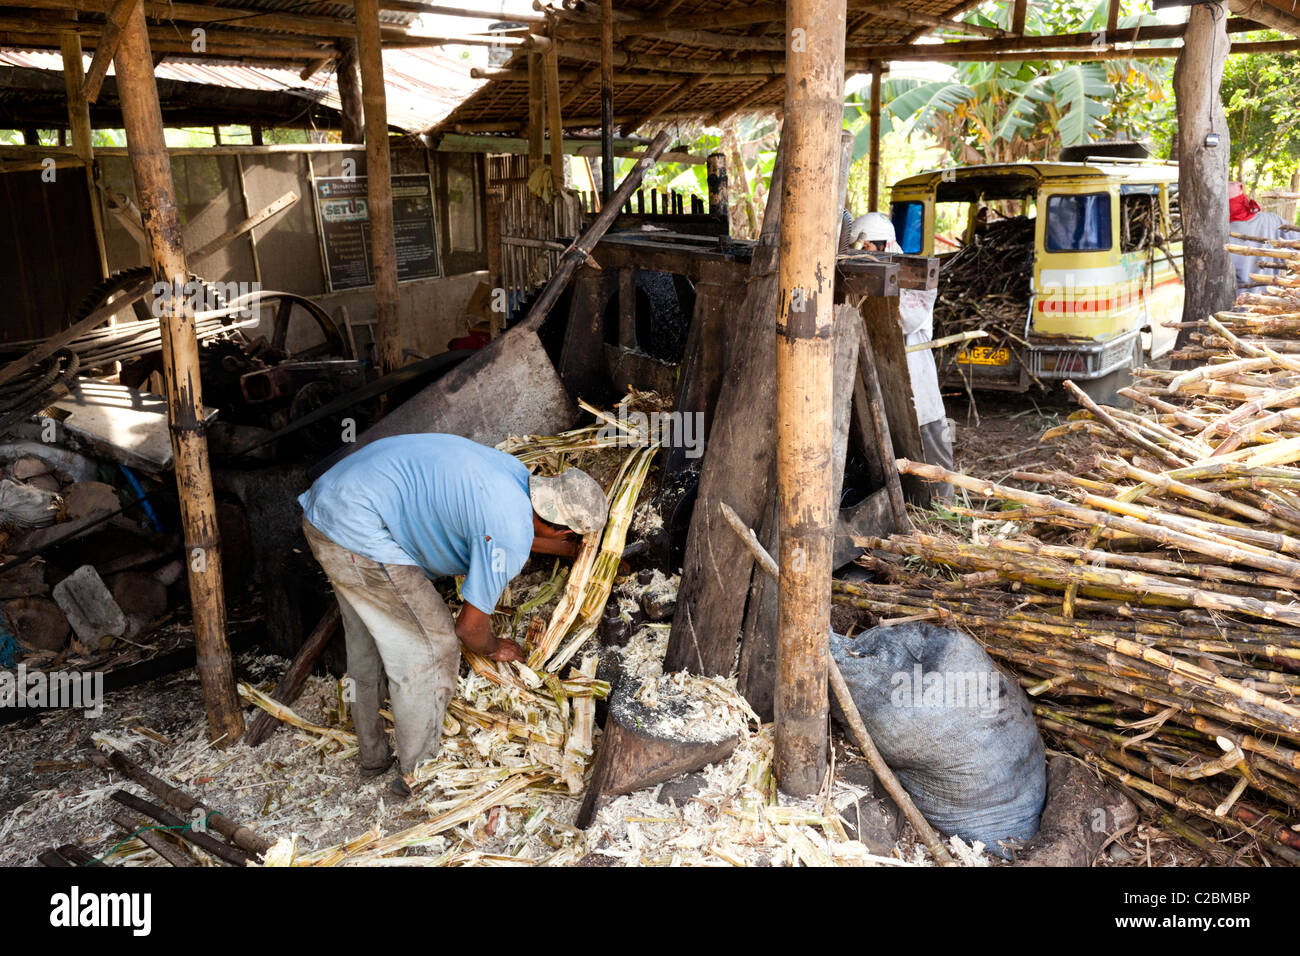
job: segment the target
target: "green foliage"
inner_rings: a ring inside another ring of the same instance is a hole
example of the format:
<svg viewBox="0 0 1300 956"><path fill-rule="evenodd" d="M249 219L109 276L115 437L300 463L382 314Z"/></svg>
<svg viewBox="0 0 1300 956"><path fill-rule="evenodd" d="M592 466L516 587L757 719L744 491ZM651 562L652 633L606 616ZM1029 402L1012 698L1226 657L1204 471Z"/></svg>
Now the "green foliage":
<svg viewBox="0 0 1300 956"><path fill-rule="evenodd" d="M956 62L951 78L940 80L897 79L885 82L882 92L889 124L906 123L935 137L955 163L1000 162L1055 158L1061 147L1122 135L1135 139L1149 138L1170 116L1168 88L1169 64L1163 61L1113 61L1069 63L1032 61ZM1028 6L1026 32L1045 34L1105 29L1109 0ZM1011 3L986 3L966 17L971 23L1008 27ZM1149 14L1133 14L1120 17L1122 28L1152 22ZM860 102L850 101L850 108L860 111ZM882 115L882 131L888 128Z"/></svg>
<svg viewBox="0 0 1300 956"><path fill-rule="evenodd" d="M1300 106L1297 102L1295 87L1296 77L1300 75L1300 54L1294 53L1233 55L1227 59L1221 91L1231 141L1230 162L1234 178L1245 183L1249 193L1261 188L1288 188L1290 176L1300 160ZM1281 34L1269 33L1267 39L1282 38Z"/></svg>

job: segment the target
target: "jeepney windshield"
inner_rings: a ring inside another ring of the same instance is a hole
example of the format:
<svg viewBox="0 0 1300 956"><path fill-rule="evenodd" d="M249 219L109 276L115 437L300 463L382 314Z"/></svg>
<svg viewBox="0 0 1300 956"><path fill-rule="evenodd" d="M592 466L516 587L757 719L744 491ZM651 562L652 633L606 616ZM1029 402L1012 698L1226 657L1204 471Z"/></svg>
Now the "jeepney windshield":
<svg viewBox="0 0 1300 956"><path fill-rule="evenodd" d="M1062 252L1103 251L1111 248L1112 240L1111 215L1111 197L1108 192L1083 194L1056 194L1048 197L1045 227L1045 249L1049 252Z"/></svg>
<svg viewBox="0 0 1300 956"><path fill-rule="evenodd" d="M920 254L923 244L924 218L924 205L918 201L908 201L891 203L891 216L898 244L904 254Z"/></svg>

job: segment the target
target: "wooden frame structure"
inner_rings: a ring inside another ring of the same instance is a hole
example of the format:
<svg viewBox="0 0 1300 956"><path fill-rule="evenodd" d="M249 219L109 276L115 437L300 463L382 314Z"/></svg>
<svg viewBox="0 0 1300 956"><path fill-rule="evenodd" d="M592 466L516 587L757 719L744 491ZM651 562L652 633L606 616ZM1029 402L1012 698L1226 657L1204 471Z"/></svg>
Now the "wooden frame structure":
<svg viewBox="0 0 1300 956"><path fill-rule="evenodd" d="M304 13L284 0L173 3L145 0L0 0L0 45L64 51L74 152L83 163L92 158L86 109L97 100L108 63L115 63L140 206L156 280L174 284L188 276L152 68L160 55L294 65L305 78L355 52L364 111L381 361L387 369L400 364L382 50L460 42L514 46L513 58L439 126L438 132L528 134L528 171L545 164L548 131L552 172L558 175L564 130L601 128L604 198L627 198L613 184L613 133L684 117L717 121L746 109L783 108L786 118L779 209L751 262L749 282L772 293L754 296L755 316L730 368L756 376L764 369L745 357L743 348L761 342L774 359L773 428L781 575L776 642L776 766L783 789L802 796L820 788L825 766L827 629L834 523L829 466L834 440L834 264L839 198L824 172L835 156L844 73L873 72L873 117L879 114L879 83L888 59L1083 59L1179 56L1180 118L1210 115L1217 83L1188 83L1198 70L1215 79L1225 53L1265 46L1228 43L1232 35L1271 26L1300 36L1300 22L1289 0L1231 0L1194 10L1189 23L1118 29L1119 0L1113 0L1107 31L1025 36L1026 2L1013 0L1006 29L956 22L972 4L947 0L790 0L786 3L736 0L602 0L547 7L517 35L428 36L410 30L420 12L485 19L482 13L410 0L356 0L347 14ZM199 665L212 738L229 744L243 731L224 631L219 549L204 438L197 414L201 402L192 316L175 300L161 317L177 477L185 526ZM1211 198L1183 204L1186 231L1198 229L1207 249L1222 244L1213 191L1220 174L1213 143L1184 138L1184 166ZM600 280L584 274L574 295L579 305L602 294ZM84 78L76 76L77 45L95 54ZM938 33L943 45L913 45L921 36ZM1267 45L1269 50L1300 46L1291 40ZM605 207L599 216L607 225L617 211ZM660 133L654 149L662 154L668 134ZM566 249L565 269L578 262Z"/></svg>

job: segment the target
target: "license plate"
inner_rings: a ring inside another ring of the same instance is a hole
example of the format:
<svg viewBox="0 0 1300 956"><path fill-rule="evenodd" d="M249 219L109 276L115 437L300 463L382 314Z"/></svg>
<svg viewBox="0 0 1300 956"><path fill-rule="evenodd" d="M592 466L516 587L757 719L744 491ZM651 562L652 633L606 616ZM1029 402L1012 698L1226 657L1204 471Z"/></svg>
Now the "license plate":
<svg viewBox="0 0 1300 956"><path fill-rule="evenodd" d="M957 362L963 364L1002 366L1010 364L1010 354L1008 348L999 348L980 346L961 350L957 357Z"/></svg>

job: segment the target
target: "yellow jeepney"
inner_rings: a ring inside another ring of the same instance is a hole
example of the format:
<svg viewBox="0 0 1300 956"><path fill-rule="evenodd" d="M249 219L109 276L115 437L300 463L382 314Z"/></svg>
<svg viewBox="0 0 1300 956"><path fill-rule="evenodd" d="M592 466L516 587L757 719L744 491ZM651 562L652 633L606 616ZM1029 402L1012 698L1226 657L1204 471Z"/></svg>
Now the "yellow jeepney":
<svg viewBox="0 0 1300 956"><path fill-rule="evenodd" d="M977 242L993 216L1021 222L1025 256L1032 256L1032 273L1022 301L1002 305L1003 313L1015 316L985 338L936 354L943 379L972 387L1020 390L1069 378L1099 399L1113 401L1115 390L1128 383L1132 368L1170 351L1177 333L1163 324L1180 320L1183 300L1181 231L1177 211L1177 167L1154 162L1109 160L995 164L934 170L901 180L893 186L891 213L902 252L939 257L944 264L966 244ZM950 330L943 325L981 325L974 317L955 322L942 266L934 336L940 338ZM950 236L935 234L948 224Z"/></svg>

